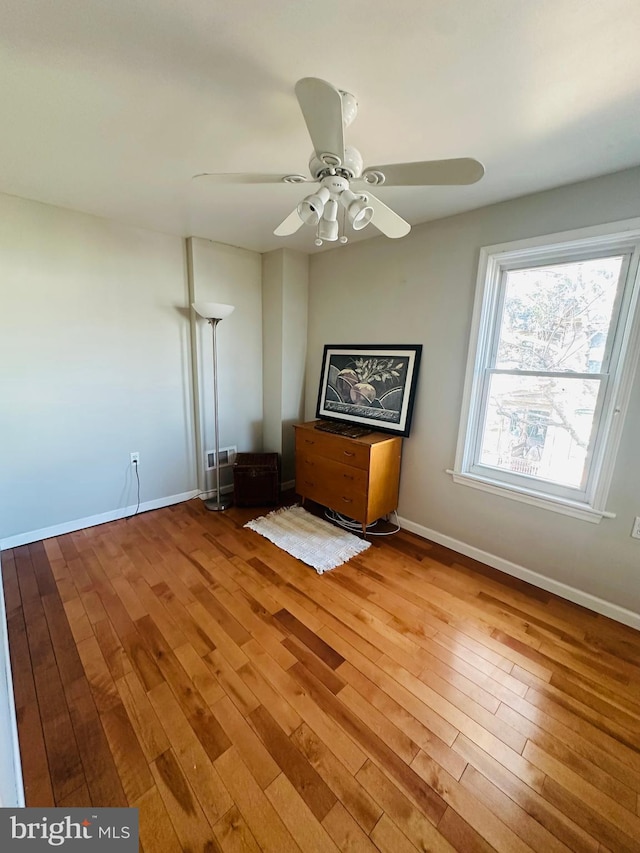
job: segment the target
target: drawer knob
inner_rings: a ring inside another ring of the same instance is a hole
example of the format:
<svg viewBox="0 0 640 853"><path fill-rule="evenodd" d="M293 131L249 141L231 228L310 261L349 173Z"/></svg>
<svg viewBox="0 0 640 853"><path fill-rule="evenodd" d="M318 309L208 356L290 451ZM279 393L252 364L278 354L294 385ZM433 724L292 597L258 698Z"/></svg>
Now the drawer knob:
<svg viewBox="0 0 640 853"><path fill-rule="evenodd" d="M315 444L315 441L305 438L305 443L312 445Z"/></svg>
<svg viewBox="0 0 640 853"><path fill-rule="evenodd" d="M345 456L351 457L355 456L355 453L353 452L347 451L343 451Z"/></svg>
<svg viewBox="0 0 640 853"><path fill-rule="evenodd" d="M342 500L347 503L351 503L353 502L352 499L342 496Z"/></svg>
<svg viewBox="0 0 640 853"><path fill-rule="evenodd" d="M305 481L305 485L310 486L314 486L315 484L313 482L309 481Z"/></svg>
<svg viewBox="0 0 640 853"><path fill-rule="evenodd" d="M353 481L354 478L353 475L345 474L343 474L343 478Z"/></svg>

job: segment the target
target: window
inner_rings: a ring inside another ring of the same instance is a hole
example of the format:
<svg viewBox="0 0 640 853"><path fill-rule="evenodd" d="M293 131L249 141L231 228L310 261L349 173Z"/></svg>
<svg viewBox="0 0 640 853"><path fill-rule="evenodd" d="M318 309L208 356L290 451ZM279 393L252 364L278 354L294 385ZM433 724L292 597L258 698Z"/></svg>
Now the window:
<svg viewBox="0 0 640 853"><path fill-rule="evenodd" d="M482 249L456 464L453 480L592 521L607 515L605 504L640 347L640 324L638 267L640 255L640 219L621 223Z"/></svg>

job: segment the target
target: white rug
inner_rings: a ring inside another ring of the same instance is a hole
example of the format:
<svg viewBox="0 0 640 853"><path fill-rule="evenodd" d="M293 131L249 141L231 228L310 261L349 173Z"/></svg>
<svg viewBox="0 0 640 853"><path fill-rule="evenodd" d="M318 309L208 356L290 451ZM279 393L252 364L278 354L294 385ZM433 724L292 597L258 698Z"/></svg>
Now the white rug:
<svg viewBox="0 0 640 853"><path fill-rule="evenodd" d="M311 566L320 574L338 566L370 547L369 543L309 513L300 506L295 506L276 510L267 515L248 522L245 526L257 532L293 556Z"/></svg>

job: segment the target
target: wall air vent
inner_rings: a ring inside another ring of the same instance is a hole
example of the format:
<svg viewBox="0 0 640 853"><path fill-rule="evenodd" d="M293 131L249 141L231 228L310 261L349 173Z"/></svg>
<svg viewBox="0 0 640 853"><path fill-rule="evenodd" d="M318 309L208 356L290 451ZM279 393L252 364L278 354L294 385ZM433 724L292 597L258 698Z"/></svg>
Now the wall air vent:
<svg viewBox="0 0 640 853"><path fill-rule="evenodd" d="M220 468L233 466L237 453L237 447L235 446L224 447L219 449L220 459ZM207 450L205 454L205 464L207 470L213 470L215 467L215 450Z"/></svg>

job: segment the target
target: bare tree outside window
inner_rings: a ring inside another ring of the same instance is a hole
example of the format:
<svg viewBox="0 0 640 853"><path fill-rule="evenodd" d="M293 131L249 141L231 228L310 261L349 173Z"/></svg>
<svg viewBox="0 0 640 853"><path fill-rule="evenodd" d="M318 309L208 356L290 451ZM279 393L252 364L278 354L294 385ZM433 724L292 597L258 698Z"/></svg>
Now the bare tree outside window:
<svg viewBox="0 0 640 853"><path fill-rule="evenodd" d="M481 457L481 463L572 486L579 486L584 482L586 460L594 430L594 421L602 379L601 375L623 258L616 256L505 272L504 297L497 342L494 370L491 375Z"/></svg>

